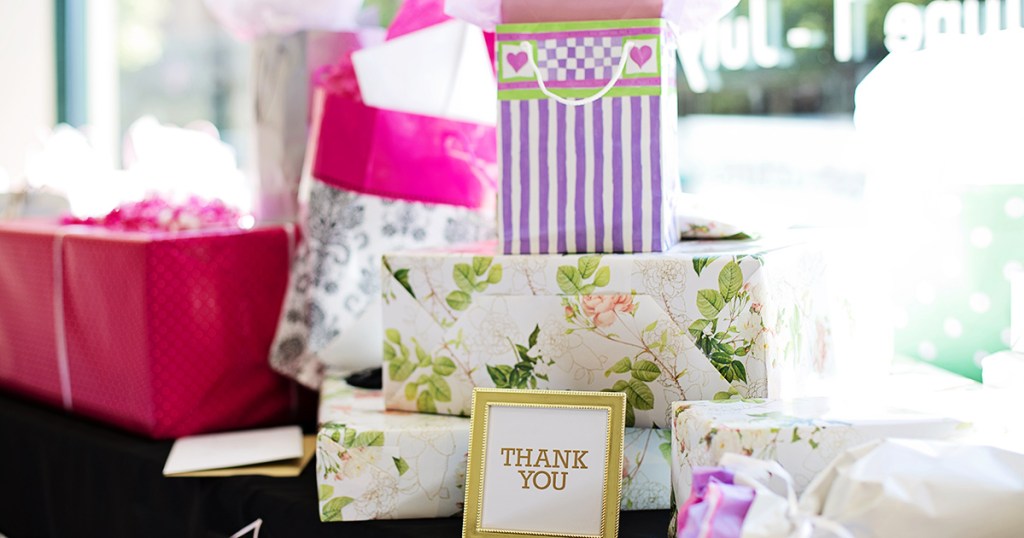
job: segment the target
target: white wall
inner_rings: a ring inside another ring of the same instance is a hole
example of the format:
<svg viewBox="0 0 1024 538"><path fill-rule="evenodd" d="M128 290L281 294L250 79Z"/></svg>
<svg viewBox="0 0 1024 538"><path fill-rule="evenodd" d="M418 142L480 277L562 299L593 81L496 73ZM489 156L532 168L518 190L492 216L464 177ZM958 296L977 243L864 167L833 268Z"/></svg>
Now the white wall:
<svg viewBox="0 0 1024 538"><path fill-rule="evenodd" d="M23 171L26 150L38 145L39 133L51 128L56 120L54 9L52 0L0 0L0 167L6 169L12 179L20 178Z"/></svg>

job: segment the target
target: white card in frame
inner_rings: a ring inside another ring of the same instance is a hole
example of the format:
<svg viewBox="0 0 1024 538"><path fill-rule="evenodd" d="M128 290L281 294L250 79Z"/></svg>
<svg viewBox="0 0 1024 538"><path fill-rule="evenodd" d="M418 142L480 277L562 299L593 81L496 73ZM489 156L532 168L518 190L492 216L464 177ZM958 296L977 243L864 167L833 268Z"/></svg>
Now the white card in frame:
<svg viewBox="0 0 1024 538"><path fill-rule="evenodd" d="M484 538L536 536L568 538L607 538L617 536L618 528L625 412L625 395L621 393L490 389L478 388L473 392L463 536L467 538Z"/></svg>

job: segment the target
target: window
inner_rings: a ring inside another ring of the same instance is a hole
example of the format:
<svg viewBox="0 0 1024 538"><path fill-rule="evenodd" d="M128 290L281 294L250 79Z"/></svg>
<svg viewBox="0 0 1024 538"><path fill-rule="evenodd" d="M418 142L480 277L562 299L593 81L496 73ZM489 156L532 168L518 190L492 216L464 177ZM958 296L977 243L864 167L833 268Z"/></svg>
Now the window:
<svg viewBox="0 0 1024 538"><path fill-rule="evenodd" d="M120 148L126 129L142 115L153 115L160 122L183 126L202 120L208 121L219 130L221 137L237 150L240 164L246 162L249 132L252 122L249 83L249 47L228 35L210 15L201 0L112 0L87 2L83 0L57 0L58 25L59 119L77 126L87 125L94 145L109 155L112 162L120 162Z"/></svg>
<svg viewBox="0 0 1024 538"><path fill-rule="evenodd" d="M742 0L737 7L697 41L681 43L682 79L680 83L680 166L684 184L691 191L724 196L742 187L752 204L790 206L786 218L801 223L843 223L855 220L864 188L863 158L855 141L852 117L856 85L890 52L913 51L960 34L976 35L1021 26L1022 0L909 0Z"/></svg>

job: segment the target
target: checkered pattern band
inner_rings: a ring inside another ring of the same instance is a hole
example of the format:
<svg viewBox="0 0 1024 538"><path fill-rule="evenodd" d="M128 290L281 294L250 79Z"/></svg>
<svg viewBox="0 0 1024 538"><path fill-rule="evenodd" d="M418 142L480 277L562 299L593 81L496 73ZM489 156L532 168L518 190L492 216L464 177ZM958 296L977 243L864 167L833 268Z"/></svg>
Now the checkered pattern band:
<svg viewBox="0 0 1024 538"><path fill-rule="evenodd" d="M622 39L611 37L566 37L537 41L537 62L545 80L550 81L595 80L606 80L612 78L614 68L618 65L622 52Z"/></svg>

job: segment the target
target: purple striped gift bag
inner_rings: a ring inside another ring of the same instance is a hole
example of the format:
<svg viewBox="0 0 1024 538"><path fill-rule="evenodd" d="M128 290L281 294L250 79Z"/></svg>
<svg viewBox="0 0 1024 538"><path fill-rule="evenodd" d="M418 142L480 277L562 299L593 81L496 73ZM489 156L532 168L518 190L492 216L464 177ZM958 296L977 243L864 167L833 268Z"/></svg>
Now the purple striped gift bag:
<svg viewBox="0 0 1024 538"><path fill-rule="evenodd" d="M636 19L632 20L514 24L498 25L496 53L499 104L498 131L501 178L499 231L505 254L572 253L618 253L664 251L679 240L673 206L680 188L676 162L677 118L674 39L662 19Z"/></svg>

